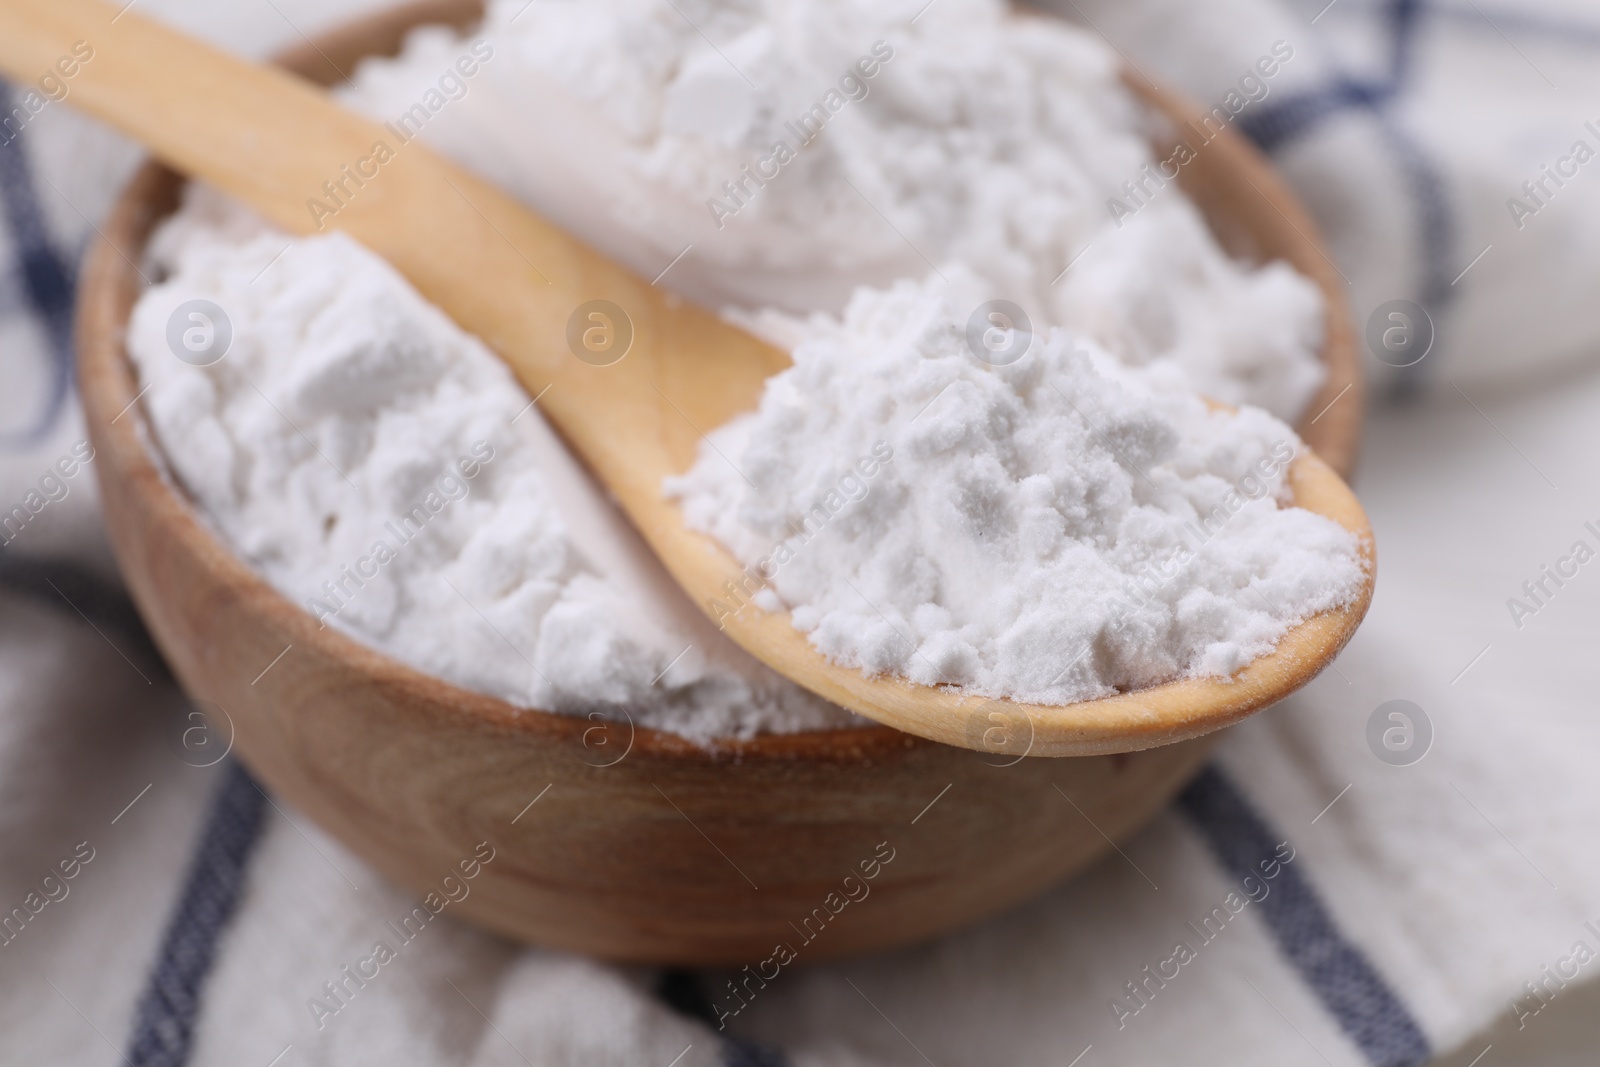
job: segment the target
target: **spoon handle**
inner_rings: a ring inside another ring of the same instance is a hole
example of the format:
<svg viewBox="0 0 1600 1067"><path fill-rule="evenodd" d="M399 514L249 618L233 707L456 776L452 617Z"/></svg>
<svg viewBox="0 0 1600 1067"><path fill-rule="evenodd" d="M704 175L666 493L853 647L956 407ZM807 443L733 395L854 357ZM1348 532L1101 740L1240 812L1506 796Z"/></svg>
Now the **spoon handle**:
<svg viewBox="0 0 1600 1067"><path fill-rule="evenodd" d="M139 15L97 0L0 0L0 72L24 86L56 75L69 105L94 115L146 146L163 161L236 197L291 234L345 231L388 261L424 295L503 356L533 396L546 393L540 406L647 533L663 520L659 481L692 459L698 433L681 419L709 428L752 406L766 376L788 363L786 356L649 285L532 213L510 197L388 126L344 110L321 91L284 72L237 58ZM633 346L622 363L601 368L574 357L567 335L576 308L600 298L625 309L632 326ZM661 389L678 378L660 357L671 349L692 351L711 384L676 381L678 412L663 404ZM93 50L68 79L58 63Z"/></svg>
<svg viewBox="0 0 1600 1067"><path fill-rule="evenodd" d="M490 187L395 133L337 105L321 91L278 69L243 61L139 15L96 0L0 0L0 71L21 85L36 86L53 75L56 96L134 138L169 165L231 194L294 235L342 229L388 260L430 298L534 376L539 389L550 382L542 345L528 343L547 332L557 308L538 294L552 290L549 279L579 270L604 270L607 265ZM500 279L492 300L473 281L481 272ZM518 307L506 307L504 295L519 290L528 296Z"/></svg>
<svg viewBox="0 0 1600 1067"><path fill-rule="evenodd" d="M96 116L145 146L170 165L231 192L294 233L316 230L304 202L345 163L367 153L384 134L380 127L332 105L320 92L282 71L242 61L142 17L137 11L117 8L100 0L5 0L0 5L0 70L27 91L52 76L59 89L39 92Z"/></svg>

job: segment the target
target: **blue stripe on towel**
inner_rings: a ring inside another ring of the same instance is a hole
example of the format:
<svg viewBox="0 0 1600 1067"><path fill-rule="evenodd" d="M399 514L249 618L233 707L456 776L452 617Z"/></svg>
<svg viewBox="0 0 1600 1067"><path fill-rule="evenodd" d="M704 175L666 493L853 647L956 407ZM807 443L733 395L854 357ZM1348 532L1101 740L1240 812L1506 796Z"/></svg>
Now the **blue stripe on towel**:
<svg viewBox="0 0 1600 1067"><path fill-rule="evenodd" d="M1384 77L1367 82L1342 75L1326 87L1288 95L1262 108L1239 114L1239 129L1269 154L1295 138L1309 134L1325 121L1350 111L1366 111L1377 123L1379 135L1398 164L1415 205L1422 276L1417 289L1423 304L1435 314L1443 311L1457 295L1452 283L1460 266L1447 190L1442 174L1421 144L1405 130L1395 113L1396 104L1412 75L1422 16L1440 9L1425 6L1420 0L1394 0L1383 8L1390 42L1389 68ZM1417 392L1421 376L1430 372L1419 363L1395 377L1395 392L1402 397Z"/></svg>
<svg viewBox="0 0 1600 1067"><path fill-rule="evenodd" d="M31 305L24 293L20 275L11 265L0 264L0 319L4 319L20 312L25 312L30 309Z"/></svg>
<svg viewBox="0 0 1600 1067"><path fill-rule="evenodd" d="M1425 10L1422 0L1394 0L1387 8L1391 49L1390 72L1390 87L1397 92L1404 85L1412 70L1416 41L1419 34L1420 18Z"/></svg>
<svg viewBox="0 0 1600 1067"><path fill-rule="evenodd" d="M1458 263L1457 244L1443 176L1430 157L1396 122L1392 115L1384 113L1379 116L1380 129L1403 173L1416 206L1423 258L1422 303L1429 309L1437 310L1448 304L1456 293L1452 283L1462 264ZM1415 375L1406 375L1401 381L1415 381Z"/></svg>
<svg viewBox="0 0 1600 1067"><path fill-rule="evenodd" d="M240 763L228 761L178 901L168 921L153 970L137 1006L128 1058L132 1067L182 1067L187 1064L204 986L220 939L238 903L244 883L248 861L262 830L265 795Z"/></svg>
<svg viewBox="0 0 1600 1067"><path fill-rule="evenodd" d="M132 603L120 586L73 560L22 554L12 549L0 548L0 592L26 598L62 614L68 619L86 621L98 630L118 651L139 661L142 670L165 676L167 667Z"/></svg>
<svg viewBox="0 0 1600 1067"><path fill-rule="evenodd" d="M1469 6L1456 6L1444 4L1430 4L1427 9L1429 16L1438 20L1461 23L1464 28L1544 38L1548 44L1569 47L1592 48L1600 45L1600 25L1591 22L1549 17L1538 13L1530 13L1517 9L1474 3Z"/></svg>
<svg viewBox="0 0 1600 1067"><path fill-rule="evenodd" d="M1271 153L1287 143L1312 131L1325 120L1351 110L1377 108L1393 90L1386 84L1377 84L1341 77L1329 86L1290 94L1258 110L1241 112L1235 120L1240 130L1262 150Z"/></svg>
<svg viewBox="0 0 1600 1067"><path fill-rule="evenodd" d="M68 263L57 253L50 240L25 148L26 138L20 134L14 136L0 127L0 148L0 209L14 241L15 269L29 303L47 333L51 348L51 371L49 388L42 411L20 434L0 435L0 445L29 444L40 439L52 428L65 405L70 390L72 354L72 322L75 297L74 275ZM6 83L0 81L0 117L12 113L14 97Z"/></svg>
<svg viewBox="0 0 1600 1067"><path fill-rule="evenodd" d="M1291 94L1265 106L1241 113L1237 120L1240 129L1265 151L1272 152L1289 141L1312 131L1325 120L1351 110L1378 110L1389 105L1405 85L1411 73L1422 6L1415 0L1396 0L1386 6L1390 47L1390 63L1385 78L1369 81L1340 75L1330 85Z"/></svg>
<svg viewBox="0 0 1600 1067"><path fill-rule="evenodd" d="M712 1003L706 995L699 975L689 970L670 969L660 975L656 991L658 998L677 1013L705 1024L715 1030L719 1023ZM788 1061L783 1052L721 1030L719 1034L722 1041L722 1061L725 1067L786 1067Z"/></svg>
<svg viewBox="0 0 1600 1067"><path fill-rule="evenodd" d="M1426 1062L1431 1055L1427 1039L1402 1002L1355 944L1347 939L1297 865L1283 865L1271 892L1255 906L1282 953L1374 1067L1412 1067ZM1179 797L1179 808L1187 815L1232 880L1255 874L1260 861L1271 857L1284 838L1260 816L1220 769L1210 765Z"/></svg>

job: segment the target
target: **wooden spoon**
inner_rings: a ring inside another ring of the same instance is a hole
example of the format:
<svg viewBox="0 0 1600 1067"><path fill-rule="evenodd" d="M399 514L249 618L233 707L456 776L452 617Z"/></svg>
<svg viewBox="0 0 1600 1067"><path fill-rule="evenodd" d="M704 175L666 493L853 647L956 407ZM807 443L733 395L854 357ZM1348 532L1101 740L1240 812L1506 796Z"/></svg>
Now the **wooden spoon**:
<svg viewBox="0 0 1600 1067"><path fill-rule="evenodd" d="M662 495L662 480L689 467L706 432L755 407L766 379L790 364L784 354L618 267L464 170L335 104L321 92L283 72L245 62L98 0L0 0L0 72L24 84L53 72L67 84L69 102L135 138L172 166L225 190L292 234L342 229L393 264L429 299L501 354L579 455L609 488L684 590L707 610L745 570L720 545L684 527L679 509ZM999 753L1067 756L1139 749L1213 731L1280 699L1315 676L1345 644L1365 613L1372 593L1370 579L1352 605L1304 622L1231 680L1190 680L1062 707L980 699L836 666L817 653L784 614L747 610L724 620L729 636L780 673L828 699L900 730L956 745ZM1346 485L1314 454L1297 459L1289 476L1296 503L1359 533L1371 563L1371 534L1365 515Z"/></svg>

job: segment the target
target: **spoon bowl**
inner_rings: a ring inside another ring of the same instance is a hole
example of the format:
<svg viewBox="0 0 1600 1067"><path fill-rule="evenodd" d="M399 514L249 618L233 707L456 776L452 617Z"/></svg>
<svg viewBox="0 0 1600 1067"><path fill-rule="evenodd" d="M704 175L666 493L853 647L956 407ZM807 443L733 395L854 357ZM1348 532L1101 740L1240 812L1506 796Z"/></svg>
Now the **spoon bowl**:
<svg viewBox="0 0 1600 1067"><path fill-rule="evenodd" d="M934 936L1026 899L1106 853L1161 810L1204 761L1214 738L1203 737L1135 752L1053 760L1020 758L1022 723L984 718L976 752L927 741L882 726L730 741L706 749L669 734L519 708L421 674L317 622L269 586L223 545L167 474L138 401L140 387L123 342L149 232L175 208L182 178L152 163L125 190L91 254L79 301L79 378L109 533L135 601L187 692L221 710L233 727L235 752L279 799L313 820L383 874L420 894L484 840L498 851L453 913L517 939L619 960L695 965L736 964L766 958L779 940L793 940L803 962L880 950ZM1324 284L1330 315L1325 358L1331 380L1314 410L1341 399L1301 434L1343 471L1353 459L1360 415L1359 372L1340 297L1305 216L1251 149L1226 134L1185 170L1184 181L1229 247L1263 258L1285 258ZM365 18L285 57L284 64L317 81L333 82L363 55L394 52L408 28L426 22L469 23L479 12L471 0L437 0ZM870 899L839 912L816 939L800 944L793 929L882 847L895 854L870 884ZM1240 166L1275 208L1232 194Z"/></svg>

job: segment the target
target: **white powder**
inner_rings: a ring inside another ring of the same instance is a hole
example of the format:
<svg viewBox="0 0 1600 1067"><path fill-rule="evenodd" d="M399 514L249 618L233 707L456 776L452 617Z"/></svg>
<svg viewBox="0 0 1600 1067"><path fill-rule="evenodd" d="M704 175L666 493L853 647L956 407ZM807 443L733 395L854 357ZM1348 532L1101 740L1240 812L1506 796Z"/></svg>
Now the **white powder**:
<svg viewBox="0 0 1600 1067"><path fill-rule="evenodd" d="M982 294L1016 301L1038 325L1066 325L1134 365L1169 358L1184 368L1196 390L1226 403L1255 403L1292 422L1321 384L1322 301L1314 285L1281 263L1254 269L1229 260L1176 186L1163 190L1119 229L1107 205L1152 157L1138 106L1117 80L1119 58L1096 38L1057 20L1015 14L999 0L620 0L492 0L480 35L495 51L462 98L395 128L422 136L649 279L675 261L662 283L709 306L840 312L858 284L882 287L956 261L983 279ZM415 34L401 59L364 65L351 100L365 111L391 122L410 112L467 44L435 27Z"/></svg>
<svg viewBox="0 0 1600 1067"><path fill-rule="evenodd" d="M779 573L776 589L824 652L863 667L1045 700L1067 700L1189 673L1228 673L1266 648L1297 618L1348 596L1358 570L1350 541L1306 514L1251 502L1145 604L1128 607L1141 562L1166 560L1188 517L1211 509L1290 433L1259 412L1209 417L1181 384L1295 416L1320 382L1321 302L1313 286L1285 267L1231 263L1175 188L1117 228L1105 201L1150 158L1134 103L1115 81L1116 58L1083 33L981 0L942 0L912 24L919 2L495 1L476 44L437 27L414 33L401 59L365 64L346 99L392 126L398 144L416 132L647 277L675 262L662 284L730 313L787 347L814 336L755 417L720 432L760 488L748 493L704 462L682 485L693 517L749 558L759 558L818 498L867 491ZM140 302L129 338L158 437L180 481L242 555L309 611L423 670L528 707L618 715L701 739L860 722L774 676L731 645L686 602L603 494L574 463L500 363L355 243L338 236L288 243L243 213L202 194L158 235L153 255L171 275ZM1036 321L1070 328L1014 369L987 371L950 348L953 324L991 295L1021 302ZM214 367L189 367L169 351L167 319L181 301L211 298L233 319L233 351ZM1103 352L1152 370L1142 377L1110 365ZM798 313L841 311L861 283L844 323ZM1072 404L1105 423L1090 434ZM1068 335L1096 351L1072 356Z"/></svg>
<svg viewBox="0 0 1600 1067"><path fill-rule="evenodd" d="M1358 539L1330 520L1281 503L1287 466L1300 443L1289 427L1259 409L1212 410L1165 367L1128 369L1089 341L1056 330L1003 368L978 359L966 336L966 315L942 295L948 287L935 279L856 295L841 323L813 320L813 336L794 350L795 366L769 380L759 409L712 434L692 472L671 482L691 524L716 536L770 585L750 608L735 599L718 610L792 606L794 622L827 657L873 674L894 673L924 684L955 684L984 695L1060 705L1182 677L1228 676L1272 648L1290 625L1351 601L1365 577Z"/></svg>
<svg viewBox="0 0 1600 1067"><path fill-rule="evenodd" d="M427 672L523 706L573 713L631 714L634 721L702 740L861 721L784 681L728 642L684 598L611 504L553 436L500 360L427 303L384 262L341 234L294 242L275 264L288 239L203 190L153 241L152 258L170 274L141 298L129 328L129 349L149 390L143 400L172 471L230 544L280 590L320 618ZM176 358L167 341L168 320L180 303L210 299L229 316L235 337L225 359L203 369Z"/></svg>

